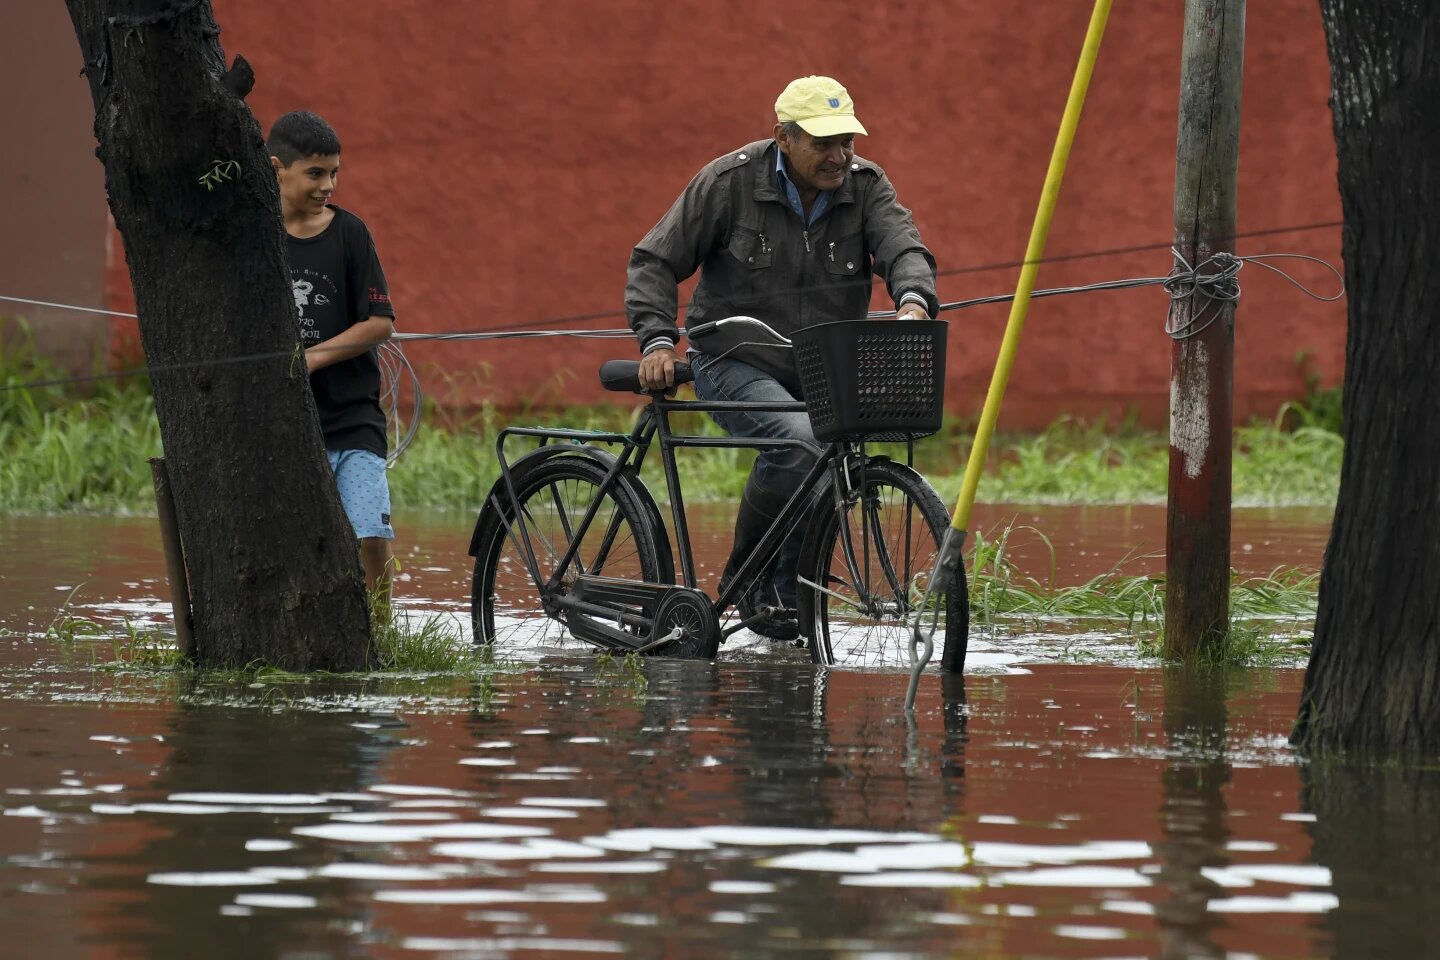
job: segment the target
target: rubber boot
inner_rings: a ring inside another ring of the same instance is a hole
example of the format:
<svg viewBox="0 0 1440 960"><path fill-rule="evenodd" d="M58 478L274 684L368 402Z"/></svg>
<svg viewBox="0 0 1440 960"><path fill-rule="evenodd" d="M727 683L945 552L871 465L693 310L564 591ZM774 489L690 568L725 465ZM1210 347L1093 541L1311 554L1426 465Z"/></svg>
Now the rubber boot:
<svg viewBox="0 0 1440 960"><path fill-rule="evenodd" d="M738 598L737 605L742 618L749 621L765 608L774 611L784 608L785 613L771 613L748 624L749 629L771 639L793 641L800 635L795 617L795 570L802 533L798 528L782 545L776 559L756 578L753 586ZM772 493L756 485L752 474L744 490L737 515L732 551L722 575L722 585L727 584L744 561L758 547L766 532L789 499L786 495ZM788 590L777 586L777 582L788 585Z"/></svg>

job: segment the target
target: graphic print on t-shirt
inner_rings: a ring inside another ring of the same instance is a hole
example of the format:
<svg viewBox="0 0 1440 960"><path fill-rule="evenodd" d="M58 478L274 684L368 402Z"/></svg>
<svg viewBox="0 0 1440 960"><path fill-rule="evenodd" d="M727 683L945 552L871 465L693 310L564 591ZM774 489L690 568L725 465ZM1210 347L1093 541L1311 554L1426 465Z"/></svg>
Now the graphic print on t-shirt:
<svg viewBox="0 0 1440 960"><path fill-rule="evenodd" d="M325 309L333 305L337 297L337 289L333 280L325 273L309 268L292 269L292 290L299 320L302 346L309 346L333 336L334 332L326 333L327 321L332 321L333 309Z"/></svg>
<svg viewBox="0 0 1440 960"><path fill-rule="evenodd" d="M339 335L371 315L394 316L388 301L388 289L372 240L361 219L334 206L334 216L330 224L317 236L304 238L287 236L287 252L301 346L307 349ZM311 373L310 384L327 450L365 449L383 457L387 450L385 414L380 405L381 374L375 349L331 364Z"/></svg>

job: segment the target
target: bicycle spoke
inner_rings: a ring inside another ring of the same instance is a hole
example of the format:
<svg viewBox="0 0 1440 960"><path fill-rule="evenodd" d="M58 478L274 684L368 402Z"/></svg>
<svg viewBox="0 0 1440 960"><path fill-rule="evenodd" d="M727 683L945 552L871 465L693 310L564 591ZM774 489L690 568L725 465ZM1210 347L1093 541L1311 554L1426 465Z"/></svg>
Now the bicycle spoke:
<svg viewBox="0 0 1440 960"><path fill-rule="evenodd" d="M568 513L559 495L558 484L553 484L549 487L554 506L564 534L564 539L567 544L574 538L574 531ZM585 571L582 557L576 556L575 561L578 573L583 574ZM558 555L554 558L558 560Z"/></svg>
<svg viewBox="0 0 1440 960"><path fill-rule="evenodd" d="M867 503L862 518L868 518L871 522L874 533L875 550L877 563L883 573L891 590L898 598L903 592L889 557L889 552L886 548L886 540L880 519L878 503ZM907 556L909 551L908 542L905 546Z"/></svg>
<svg viewBox="0 0 1440 960"><path fill-rule="evenodd" d="M600 494L607 469L600 463L577 457L563 457L525 471L515 480L518 504L506 523L499 525L477 555L474 615L477 636L482 642L499 643L510 649L532 649L540 652L559 643L579 643L568 636L564 617L553 604L555 598L572 592L578 576L588 573L652 582L672 575L661 571L651 531L646 526L647 511L638 506L629 490L613 485ZM543 589L538 595L526 563L527 552L534 557ZM588 525L581 526L597 497L601 498ZM560 562L569 554L570 558L562 569Z"/></svg>
<svg viewBox="0 0 1440 960"><path fill-rule="evenodd" d="M936 558L945 520L944 507L918 476L904 468L868 463L864 492L850 508L836 511L828 540L816 544L822 553L809 561L817 577L808 585L814 592L812 653L823 662L859 668L900 668L908 664L908 645L916 613L923 599L926 574ZM933 609L937 642L944 644L951 605L941 596ZM927 496L923 508L916 496Z"/></svg>

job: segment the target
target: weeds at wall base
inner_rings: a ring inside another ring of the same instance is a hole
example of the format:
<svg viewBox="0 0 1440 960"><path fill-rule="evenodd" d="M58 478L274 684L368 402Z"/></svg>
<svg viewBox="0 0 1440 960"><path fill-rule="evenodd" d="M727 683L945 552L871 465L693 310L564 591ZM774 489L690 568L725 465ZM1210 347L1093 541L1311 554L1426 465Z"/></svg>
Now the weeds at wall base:
<svg viewBox="0 0 1440 960"><path fill-rule="evenodd" d="M0 391L0 512L152 513L154 506L148 458L161 455L159 431L148 383L142 379L101 380L84 393L57 387ZM1038 434L998 436L979 493L982 502L1073 504L1164 503L1169 451L1164 432L1062 419ZM621 405L502 412L488 406L465 418L445 409L429 411L411 447L389 473L393 503L400 508L476 510L498 474L493 439L504 424L548 425L621 432L629 428L637 407ZM1236 505L1332 504L1336 495L1343 444L1335 426L1338 395L1314 386L1304 402L1286 404L1274 421L1257 421L1235 430L1234 488ZM754 452L732 449L679 451L689 501L733 500L743 487ZM948 502L958 493L971 443L968 422L951 416L937 435L917 444L915 461ZM31 352L13 346L0 353L0 387L46 379L53 370ZM702 413L677 416L677 428L709 436L720 436L720 429ZM664 483L653 461L644 472L657 496L664 496ZM903 445L875 445L875 452L904 459ZM516 442L513 457L526 448Z"/></svg>

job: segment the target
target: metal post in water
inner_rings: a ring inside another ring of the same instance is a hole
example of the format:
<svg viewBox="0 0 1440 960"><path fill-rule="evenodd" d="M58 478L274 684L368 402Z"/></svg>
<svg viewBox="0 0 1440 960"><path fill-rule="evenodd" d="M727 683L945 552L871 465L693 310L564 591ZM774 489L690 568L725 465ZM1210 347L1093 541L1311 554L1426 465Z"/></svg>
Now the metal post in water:
<svg viewBox="0 0 1440 960"><path fill-rule="evenodd" d="M1212 298L1202 282L1192 296L1176 300L1167 327L1172 335L1169 480L1167 524L1164 652L1167 659L1192 662L1224 645L1229 619L1234 316L1234 300ZM1186 0L1174 207L1174 247L1185 263L1176 265L1214 274L1216 268L1200 266L1218 254L1230 256L1234 244L1245 11L1245 0Z"/></svg>
<svg viewBox="0 0 1440 960"><path fill-rule="evenodd" d="M151 458L150 462L162 543L165 557L177 643L180 652L186 659L194 660L195 648L187 573L167 468L163 458Z"/></svg>

